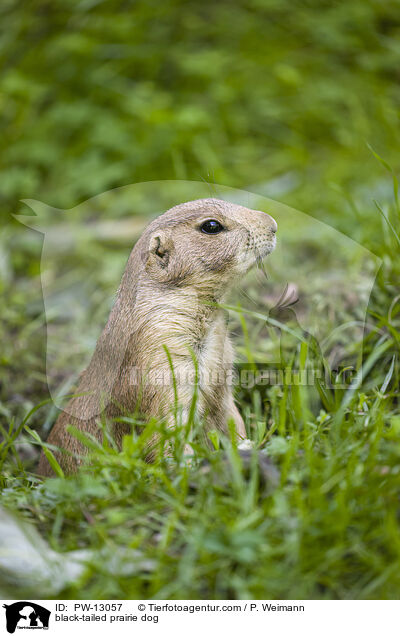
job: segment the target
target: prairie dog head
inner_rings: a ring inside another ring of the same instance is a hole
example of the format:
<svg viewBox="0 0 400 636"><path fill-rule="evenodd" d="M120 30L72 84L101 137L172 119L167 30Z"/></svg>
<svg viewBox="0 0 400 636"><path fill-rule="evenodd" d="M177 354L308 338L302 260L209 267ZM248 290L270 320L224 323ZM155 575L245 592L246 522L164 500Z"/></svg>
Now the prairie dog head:
<svg viewBox="0 0 400 636"><path fill-rule="evenodd" d="M193 286L198 290L221 292L231 285L239 277L245 274L256 262L269 254L275 248L277 224L274 219L266 213L216 199L203 199L185 203L170 209L151 223L143 237L142 260L146 274L155 282L164 285L179 287Z"/></svg>

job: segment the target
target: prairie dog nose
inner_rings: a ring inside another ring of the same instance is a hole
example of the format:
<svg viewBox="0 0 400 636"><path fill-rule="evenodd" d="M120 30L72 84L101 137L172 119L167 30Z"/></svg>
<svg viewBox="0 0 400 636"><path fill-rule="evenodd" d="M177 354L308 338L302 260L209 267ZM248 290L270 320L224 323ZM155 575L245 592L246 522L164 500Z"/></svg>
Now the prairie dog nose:
<svg viewBox="0 0 400 636"><path fill-rule="evenodd" d="M276 233L278 228L277 223L273 217L267 214L266 215L268 218L270 223L270 227L269 229L274 233Z"/></svg>

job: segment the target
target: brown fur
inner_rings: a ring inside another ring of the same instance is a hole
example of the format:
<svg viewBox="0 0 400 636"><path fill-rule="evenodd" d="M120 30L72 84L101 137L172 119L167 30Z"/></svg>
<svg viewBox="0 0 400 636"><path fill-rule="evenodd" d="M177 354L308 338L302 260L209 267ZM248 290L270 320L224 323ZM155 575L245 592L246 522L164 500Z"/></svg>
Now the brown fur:
<svg viewBox="0 0 400 636"><path fill-rule="evenodd" d="M77 461L72 455L84 455L85 447L66 431L66 425L71 424L101 440L102 432L98 422L102 413L107 419L134 412L140 396L139 409L146 419L164 417L173 426L174 389L172 381L161 384L153 381L155 375L172 375L165 347L172 359L182 417L188 416L193 394L193 384L187 379L194 374L193 351L197 360L200 381L197 410L206 431L215 428L226 432L228 419L233 417L239 437L246 437L243 421L235 405L227 377L233 363L233 353L227 330L224 312L214 304L223 300L230 288L256 261L271 252L275 244L276 222L267 214L215 199L204 199L181 204L171 209L150 223L131 252L112 311L97 344L89 366L82 375L76 392L85 394L71 399L57 420L48 439L49 443L68 450L73 454L57 453L57 458L66 473L76 471ZM216 219L226 230L213 236L200 231L200 225L207 219ZM128 424L114 423L113 430L117 445L121 445L123 435L131 432ZM37 472L43 475L52 475L51 469L42 451ZM136 369L148 379L139 384L131 381Z"/></svg>

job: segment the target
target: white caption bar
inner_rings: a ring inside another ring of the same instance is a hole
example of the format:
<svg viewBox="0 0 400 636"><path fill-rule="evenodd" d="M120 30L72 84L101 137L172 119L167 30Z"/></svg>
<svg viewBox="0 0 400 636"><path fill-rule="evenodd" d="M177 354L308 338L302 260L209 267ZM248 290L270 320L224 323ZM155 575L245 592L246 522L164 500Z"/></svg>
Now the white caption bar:
<svg viewBox="0 0 400 636"><path fill-rule="evenodd" d="M176 636L187 634L204 636L205 630L212 634L217 630L232 629L237 631L256 630L261 634L289 633L302 636L337 636L339 628L345 635L355 632L373 636L385 629L397 624L400 610L400 601L214 601L196 601L132 600L118 601L68 600L64 601L30 600L19 601L5 600L0 602L0 633L27 636L34 630L37 636L42 632L49 634L71 634L77 635L105 634L172 634Z"/></svg>

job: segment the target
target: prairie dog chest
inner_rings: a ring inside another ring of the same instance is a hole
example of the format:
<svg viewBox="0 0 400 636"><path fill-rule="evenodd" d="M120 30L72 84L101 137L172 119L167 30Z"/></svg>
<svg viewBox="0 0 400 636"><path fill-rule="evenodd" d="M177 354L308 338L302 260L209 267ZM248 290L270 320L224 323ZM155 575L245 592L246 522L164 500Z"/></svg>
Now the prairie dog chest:
<svg viewBox="0 0 400 636"><path fill-rule="evenodd" d="M197 358L198 362L199 386L201 391L205 393L213 389L217 385L223 386L226 381L226 377L232 367L233 359L233 351L225 318L224 313L220 311L207 330L200 345Z"/></svg>

